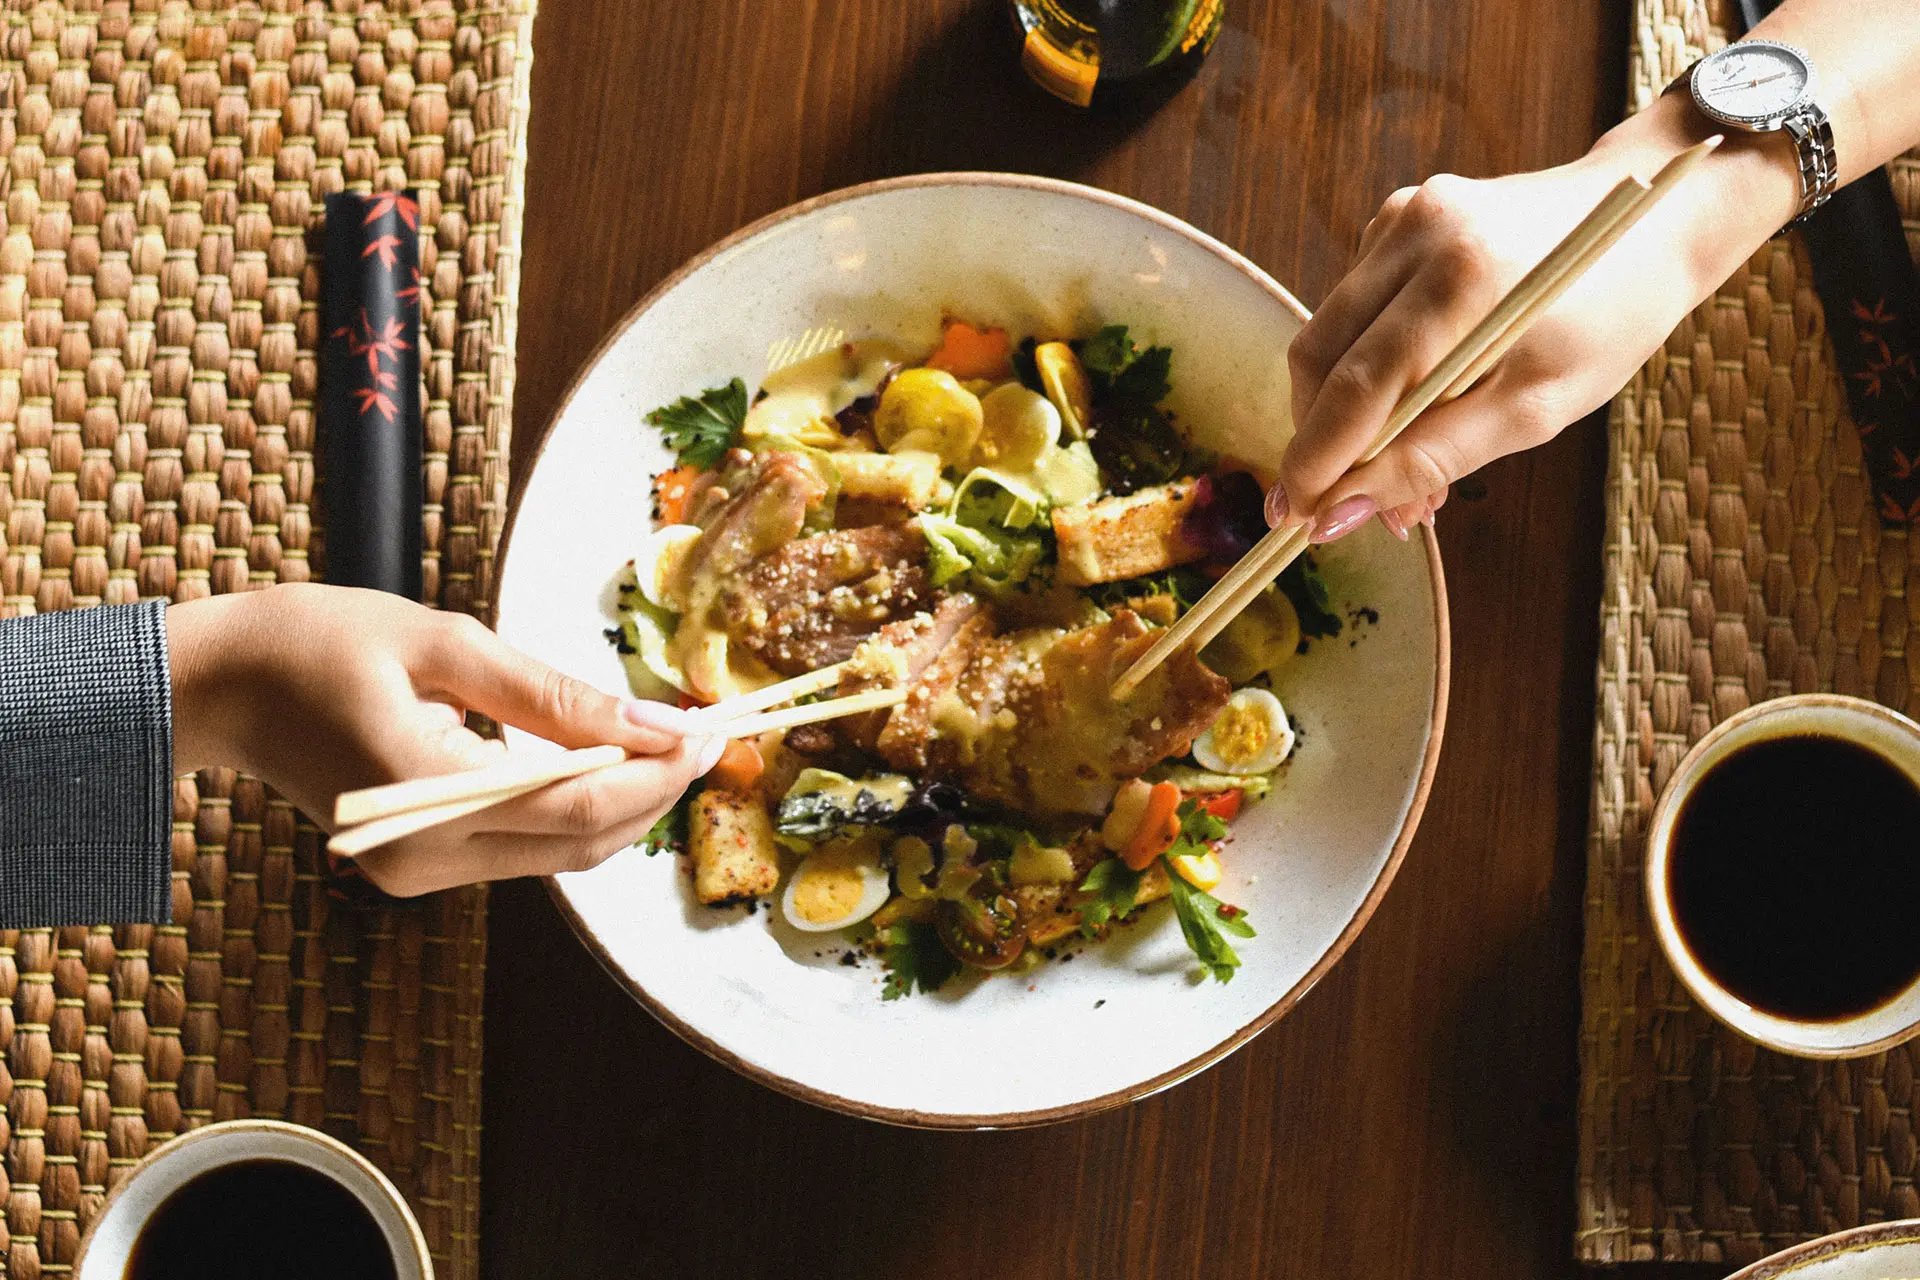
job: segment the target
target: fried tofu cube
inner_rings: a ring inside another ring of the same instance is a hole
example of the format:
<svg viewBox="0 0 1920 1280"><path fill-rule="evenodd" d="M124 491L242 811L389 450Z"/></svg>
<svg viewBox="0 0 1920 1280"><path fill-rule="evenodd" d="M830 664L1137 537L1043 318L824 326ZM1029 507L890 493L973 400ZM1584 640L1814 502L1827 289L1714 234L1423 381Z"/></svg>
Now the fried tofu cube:
<svg viewBox="0 0 1920 1280"><path fill-rule="evenodd" d="M709 787L698 794L691 803L689 840L696 896L703 904L714 905L772 896L779 881L779 866L773 826L764 804L753 794Z"/></svg>
<svg viewBox="0 0 1920 1280"><path fill-rule="evenodd" d="M1197 483L1186 480L1076 506L1055 508L1051 516L1059 553L1059 582L1078 587L1133 578L1199 560L1205 549L1184 535L1183 525L1196 500Z"/></svg>

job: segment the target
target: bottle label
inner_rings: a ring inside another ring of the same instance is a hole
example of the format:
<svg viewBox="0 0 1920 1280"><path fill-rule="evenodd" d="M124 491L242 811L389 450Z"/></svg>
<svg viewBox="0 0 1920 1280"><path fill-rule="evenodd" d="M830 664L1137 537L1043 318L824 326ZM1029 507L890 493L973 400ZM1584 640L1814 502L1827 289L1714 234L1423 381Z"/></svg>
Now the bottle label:
<svg viewBox="0 0 1920 1280"><path fill-rule="evenodd" d="M1052 94L1076 106L1085 107L1090 105L1099 72L1097 65L1077 59L1056 47L1036 29L1027 31L1022 52L1022 67L1035 82Z"/></svg>

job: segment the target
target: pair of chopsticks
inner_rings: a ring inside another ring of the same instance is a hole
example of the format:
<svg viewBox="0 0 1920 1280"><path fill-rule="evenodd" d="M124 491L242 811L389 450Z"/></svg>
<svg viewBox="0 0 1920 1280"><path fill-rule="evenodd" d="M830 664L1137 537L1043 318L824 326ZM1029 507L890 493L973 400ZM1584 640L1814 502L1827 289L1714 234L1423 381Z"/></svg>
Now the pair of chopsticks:
<svg viewBox="0 0 1920 1280"><path fill-rule="evenodd" d="M335 800L334 821L339 831L329 840L329 852L349 857L512 799L550 784L624 762L629 756L622 747L606 745L513 759L465 772L410 780L343 793ZM835 686L850 664L840 663L688 713L696 732L736 739L886 708L905 700L904 688L881 688L811 703L783 706Z"/></svg>
<svg viewBox="0 0 1920 1280"><path fill-rule="evenodd" d="M1650 182L1631 176L1622 180L1433 370L1402 399L1355 465L1371 461L1433 404L1458 397L1479 380L1568 288L1723 140L1717 134L1673 157ZM1309 546L1309 526L1303 523L1272 529L1175 624L1167 628L1115 684L1115 697L1124 697L1183 644L1191 643L1197 652L1213 639Z"/></svg>

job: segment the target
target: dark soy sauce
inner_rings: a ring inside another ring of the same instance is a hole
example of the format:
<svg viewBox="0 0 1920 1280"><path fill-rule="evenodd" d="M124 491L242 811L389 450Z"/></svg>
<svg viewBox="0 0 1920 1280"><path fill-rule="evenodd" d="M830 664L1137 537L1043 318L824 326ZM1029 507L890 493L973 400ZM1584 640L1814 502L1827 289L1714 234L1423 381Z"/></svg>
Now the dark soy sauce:
<svg viewBox="0 0 1920 1280"><path fill-rule="evenodd" d="M1758 1010L1801 1021L1835 1021L1858 1015L1885 1004L1920 977L1920 790L1904 771L1871 750L1838 738L1808 735L1757 742L1732 753L1703 777L1678 814L1667 873L1678 932L1702 967L1730 992Z"/></svg>
<svg viewBox="0 0 1920 1280"><path fill-rule="evenodd" d="M163 1201L137 1236L124 1280L392 1280L398 1274L386 1236L358 1197L330 1178L288 1160L256 1159L219 1167L191 1180Z"/></svg>

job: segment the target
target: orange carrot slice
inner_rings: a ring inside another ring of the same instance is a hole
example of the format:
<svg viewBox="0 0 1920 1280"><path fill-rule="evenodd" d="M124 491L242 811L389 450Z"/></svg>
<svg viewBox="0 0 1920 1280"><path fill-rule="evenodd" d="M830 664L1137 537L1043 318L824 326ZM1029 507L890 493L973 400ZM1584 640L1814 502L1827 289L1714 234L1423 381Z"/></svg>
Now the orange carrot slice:
<svg viewBox="0 0 1920 1280"><path fill-rule="evenodd" d="M727 743L719 760L707 775L709 784L724 790L746 791L761 777L765 767L764 761L757 749L749 743L741 740L732 740Z"/></svg>
<svg viewBox="0 0 1920 1280"><path fill-rule="evenodd" d="M926 362L928 367L948 372L958 379L1003 379L1011 375L1011 341L1006 330L998 327L978 329L962 321L950 319L944 322L941 344Z"/></svg>
<svg viewBox="0 0 1920 1280"><path fill-rule="evenodd" d="M684 523L695 479L701 474L701 469L690 465L683 465L661 474L655 481L655 497L660 523L664 525Z"/></svg>
<svg viewBox="0 0 1920 1280"><path fill-rule="evenodd" d="M1178 812L1181 796L1180 789L1173 782L1154 783L1139 828L1120 856L1128 868L1137 871L1143 870L1172 845L1178 836L1180 827Z"/></svg>

